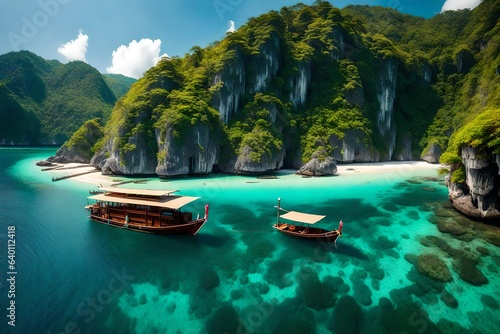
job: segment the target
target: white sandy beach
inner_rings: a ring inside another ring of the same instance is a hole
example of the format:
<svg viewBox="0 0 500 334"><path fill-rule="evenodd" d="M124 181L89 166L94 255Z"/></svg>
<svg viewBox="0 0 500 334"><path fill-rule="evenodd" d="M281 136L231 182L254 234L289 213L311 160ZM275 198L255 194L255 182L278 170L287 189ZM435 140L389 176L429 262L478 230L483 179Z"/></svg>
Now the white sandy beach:
<svg viewBox="0 0 500 334"><path fill-rule="evenodd" d="M358 175L378 173L386 175L421 170L437 170L443 166L439 164L432 164L422 161L404 161L402 162L394 161L389 162L361 163L337 164L337 175L341 176ZM69 179L77 182L94 184L100 186L109 186L124 177L119 175L107 176L97 171L92 173L76 176ZM52 170L46 172L51 173L58 177L80 173L94 170L94 167L82 167L80 168L58 170ZM77 167L82 164L73 163L63 165L65 168L70 167Z"/></svg>
<svg viewBox="0 0 500 334"><path fill-rule="evenodd" d="M438 164L431 164L424 161L390 161L386 162L364 163L337 164L337 175L346 175L356 173L395 173L403 171L407 172L414 170L437 170L443 167L442 165Z"/></svg>

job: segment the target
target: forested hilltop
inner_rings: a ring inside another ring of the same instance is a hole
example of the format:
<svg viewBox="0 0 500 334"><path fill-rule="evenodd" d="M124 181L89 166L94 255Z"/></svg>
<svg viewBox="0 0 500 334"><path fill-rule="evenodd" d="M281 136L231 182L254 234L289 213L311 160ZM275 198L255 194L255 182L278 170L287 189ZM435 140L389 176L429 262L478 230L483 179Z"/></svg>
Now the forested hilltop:
<svg viewBox="0 0 500 334"><path fill-rule="evenodd" d="M8 53L0 56L0 145L61 145L70 138L77 129L90 119L99 118L104 121L108 119L116 100L122 96L127 91L134 79L114 75L105 77L92 67L83 62L78 61L62 64L55 60L48 61L28 51Z"/></svg>
<svg viewBox="0 0 500 334"><path fill-rule="evenodd" d="M146 73L115 106L110 119L103 128L104 136L93 147L95 154L92 162L106 173L129 174L155 174L168 176L211 172L214 167L233 173L265 172L283 167L304 168L311 174L331 173L336 162L424 159L436 163L446 150L452 151L456 145L448 141L451 135L476 116L488 111L494 119L498 113L498 35L498 1L485 0L475 10L451 11L426 19L402 14L394 10L380 7L352 6L339 10L327 2L317 2L312 6L300 4L252 18L238 30L204 48L195 46L182 58L164 59Z"/></svg>

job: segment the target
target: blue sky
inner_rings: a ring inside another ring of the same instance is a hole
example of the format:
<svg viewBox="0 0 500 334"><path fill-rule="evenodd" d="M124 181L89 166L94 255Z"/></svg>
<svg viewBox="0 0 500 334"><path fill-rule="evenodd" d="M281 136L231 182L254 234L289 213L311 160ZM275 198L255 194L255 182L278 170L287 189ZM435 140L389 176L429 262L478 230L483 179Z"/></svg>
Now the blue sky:
<svg viewBox="0 0 500 334"><path fill-rule="evenodd" d="M282 7L295 4L299 0L166 0L162 1L140 0L0 0L0 54L20 50L29 50L47 59L56 59L62 62L78 59L85 61L102 72L116 72L137 77L146 69L153 65L164 54L171 56L183 56L194 44L204 47L212 42L223 38L228 28L228 20L234 21L236 29L247 21L250 17L257 16L270 10L278 10ZM366 4L376 6L392 7L404 13L426 17L434 16L444 9L455 9L476 6L481 0L336 0L330 2L339 9L350 4ZM303 3L311 4L314 0L302 0Z"/></svg>

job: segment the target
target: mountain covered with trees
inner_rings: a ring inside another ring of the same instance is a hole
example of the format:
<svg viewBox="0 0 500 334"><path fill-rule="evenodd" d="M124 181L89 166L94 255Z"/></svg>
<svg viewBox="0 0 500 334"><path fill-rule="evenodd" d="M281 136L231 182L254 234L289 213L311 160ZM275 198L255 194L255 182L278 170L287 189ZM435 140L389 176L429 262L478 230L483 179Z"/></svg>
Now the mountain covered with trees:
<svg viewBox="0 0 500 334"><path fill-rule="evenodd" d="M431 162L439 161L449 167L449 176L447 180L451 199L455 208L469 216L496 221L500 218L500 26L500 2L492 0L484 0L474 11L465 10L440 14L428 20L395 13L390 10L381 11L375 8L354 6L344 10L360 18L365 22L369 31L386 36L399 50L422 59L427 59L428 75L433 88L441 101L436 114L421 140L422 158Z"/></svg>
<svg viewBox="0 0 500 334"><path fill-rule="evenodd" d="M134 79L121 76L103 76L96 69L81 61L77 61L63 64L55 60L48 61L28 51L8 53L0 56L0 145L61 145L70 138L77 129L90 119L99 118L104 121L108 119L115 103L128 89Z"/></svg>
<svg viewBox="0 0 500 334"><path fill-rule="evenodd" d="M449 166L450 196L459 210L478 217L498 217L500 184L499 174L500 156L500 2L493 0L485 0L473 10L448 11L428 19L402 14L387 7L349 6L341 10L324 1L317 1L311 6L299 4L252 18L236 31L204 48L195 46L183 57L163 59L132 86L115 104L109 119L98 103L84 110L88 120L65 145L65 150L85 151L93 164L107 174L154 174L165 176L207 173L217 170L233 173L260 173L285 167L296 168L312 176L335 172L335 162L363 162L423 159L430 162L441 162ZM27 120L36 119L35 107L46 101L42 74L32 77L25 73L20 78L29 78L34 84L27 87L22 81L15 85L32 109L17 108L19 101L3 91L12 87L0 80L0 99ZM96 83L101 102L112 100L102 84ZM41 68L57 66L47 61ZM100 124L95 117L108 120ZM44 134L44 138L54 138L53 134Z"/></svg>
<svg viewBox="0 0 500 334"><path fill-rule="evenodd" d="M394 10L380 7L352 6L339 10L327 2L318 1L312 6L300 4L252 18L237 31L205 48L195 46L182 58L164 59L146 73L116 105L104 129L104 137L95 145L93 163L107 172L123 174L156 174L170 176L182 174L211 172L215 166L223 171L235 173L265 172L285 166L299 168L312 160L350 162L419 159L422 155L427 161L436 162L449 147L449 136L466 123L463 115L473 116L481 113L486 105L499 108L494 92L498 85L498 51L493 41L498 20L498 1L485 1L474 10L451 11L426 19L402 14Z"/></svg>

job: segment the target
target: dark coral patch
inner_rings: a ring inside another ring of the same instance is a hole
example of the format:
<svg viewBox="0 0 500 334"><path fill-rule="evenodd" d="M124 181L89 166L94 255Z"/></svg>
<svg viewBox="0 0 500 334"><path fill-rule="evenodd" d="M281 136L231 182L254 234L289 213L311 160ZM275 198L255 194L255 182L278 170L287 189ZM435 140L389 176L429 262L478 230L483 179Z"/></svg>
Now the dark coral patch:
<svg viewBox="0 0 500 334"><path fill-rule="evenodd" d="M498 301L493 297L489 295L481 295L481 301L484 306L496 310L500 308L500 305Z"/></svg>
<svg viewBox="0 0 500 334"><path fill-rule="evenodd" d="M277 305L272 309L272 313L268 315L267 319L269 322L263 326L267 327L269 333L284 334L311 334L316 333L316 320L315 313L308 309L300 299L295 298L293 299L287 299L283 301L283 303Z"/></svg>
<svg viewBox="0 0 500 334"><path fill-rule="evenodd" d="M435 254L422 254L418 256L417 263L417 268L419 272L423 274L428 276L433 279L442 282L448 282L452 280L451 274L446 264L440 257Z"/></svg>
<svg viewBox="0 0 500 334"><path fill-rule="evenodd" d="M373 245L376 249L384 250L393 248L397 246L398 242L390 239L385 236L381 236L377 238Z"/></svg>
<svg viewBox="0 0 500 334"><path fill-rule="evenodd" d="M323 282L320 281L317 274L310 268L305 267L301 269L297 275L297 280L299 284L297 288L297 293L307 306L316 310L320 310L333 307L337 299L337 289L336 281L331 278L328 279Z"/></svg>
<svg viewBox="0 0 500 334"><path fill-rule="evenodd" d="M458 274L461 279L472 285L479 286L484 285L489 283L489 281L477 267L474 261L466 257L461 257L453 262L453 267L454 271Z"/></svg>
<svg viewBox="0 0 500 334"><path fill-rule="evenodd" d="M490 255L490 253L488 249L486 247L478 246L476 249L479 253L485 256Z"/></svg>
<svg viewBox="0 0 500 334"><path fill-rule="evenodd" d="M199 272L198 278L199 280L199 285L202 289L207 290L211 290L217 287L220 283L220 279L218 275L213 268L207 266L207 267L202 268Z"/></svg>
<svg viewBox="0 0 500 334"><path fill-rule="evenodd" d="M238 315L236 311L232 305L228 303L224 304L216 310L208 321L206 325L206 329L208 333L238 333L238 328L242 329L242 325L239 321Z"/></svg>
<svg viewBox="0 0 500 334"><path fill-rule="evenodd" d="M289 273L293 271L293 258L285 254L276 260L271 262L268 267L264 275L264 279L269 282L271 282L281 289L286 287L292 285L293 281L289 279L285 276Z"/></svg>
<svg viewBox="0 0 500 334"><path fill-rule="evenodd" d="M440 319L437 324L440 333L447 334L467 334L471 333L471 331L462 327L458 324L454 322L450 321L446 319Z"/></svg>
<svg viewBox="0 0 500 334"><path fill-rule="evenodd" d="M328 322L327 327L332 333L360 333L361 331L363 319L363 314L362 310L360 306L353 297L349 296L344 296L339 299L331 317Z"/></svg>
<svg viewBox="0 0 500 334"><path fill-rule="evenodd" d="M440 296L441 301L442 301L449 307L455 309L459 306L457 299L446 290L443 290Z"/></svg>

